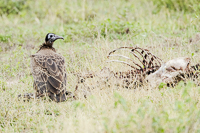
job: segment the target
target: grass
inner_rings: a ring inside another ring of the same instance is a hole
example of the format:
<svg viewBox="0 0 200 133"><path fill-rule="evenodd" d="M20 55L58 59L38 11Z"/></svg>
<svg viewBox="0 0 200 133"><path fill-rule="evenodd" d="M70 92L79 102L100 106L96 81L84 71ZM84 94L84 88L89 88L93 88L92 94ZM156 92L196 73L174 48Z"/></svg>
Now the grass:
<svg viewBox="0 0 200 133"><path fill-rule="evenodd" d="M68 75L68 90L74 91L77 80L73 73L86 73L90 71L98 71L106 66L115 71L127 69L123 65L114 63L106 64L106 57L109 52L114 49L123 46L138 46L149 49L153 53L165 61L178 57L187 56L192 58L192 65L200 62L199 56L200 40L200 25L199 4L185 1L181 6L178 0L172 2L168 1L157 1L139 0L132 1L114 0L107 1L87 0L66 1L64 0L52 1L54 0L26 1L19 0L17 4L10 2L11 6L7 9L7 5L0 9L0 64L0 132L200 132L200 112L199 107L200 87L189 81L185 86L182 82L174 88L161 87L160 89L148 88L145 86L133 90L122 88L100 86L92 90L92 95L86 99L82 98L75 101L68 101L61 103L50 102L47 100L32 100L25 102L18 100L17 95L23 93L30 92L34 92L32 85L33 81L30 69L30 55L35 53L44 41L45 36L49 31L63 36L65 40L55 42L54 47L66 58L66 68ZM5 4L5 0L0 0L1 5ZM129 34L125 33L127 28L129 28ZM173 3L176 6L168 6ZM91 84L96 84L92 80Z"/></svg>

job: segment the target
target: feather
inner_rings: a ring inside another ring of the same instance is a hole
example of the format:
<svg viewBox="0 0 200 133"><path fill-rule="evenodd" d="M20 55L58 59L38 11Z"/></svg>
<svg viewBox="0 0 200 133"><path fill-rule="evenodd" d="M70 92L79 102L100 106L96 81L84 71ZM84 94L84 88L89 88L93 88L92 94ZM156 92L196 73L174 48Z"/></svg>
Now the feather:
<svg viewBox="0 0 200 133"><path fill-rule="evenodd" d="M58 102L65 101L66 99L65 93L66 91L66 84L67 76L64 64L65 64L64 57L50 49L41 49L36 54L31 56L31 67L32 73L34 80L34 88L36 89L37 93L38 96L42 96L47 95L53 100ZM47 54L48 52L52 54Z"/></svg>

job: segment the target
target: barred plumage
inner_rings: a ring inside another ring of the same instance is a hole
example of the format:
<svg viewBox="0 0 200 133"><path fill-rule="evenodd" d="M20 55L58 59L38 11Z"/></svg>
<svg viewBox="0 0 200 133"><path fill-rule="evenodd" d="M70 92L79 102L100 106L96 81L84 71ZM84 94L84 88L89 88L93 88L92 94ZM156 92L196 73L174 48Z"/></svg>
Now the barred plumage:
<svg viewBox="0 0 200 133"><path fill-rule="evenodd" d="M31 56L31 69L34 80L34 88L36 91L36 97L38 97L49 96L52 100L57 102L61 102L66 100L66 86L67 76L65 68L65 61L63 56L57 53L56 52L54 48L52 46L54 41L58 39L63 39L63 37L58 36L52 33L48 33L46 36L45 42L40 48L37 52L37 53Z"/></svg>

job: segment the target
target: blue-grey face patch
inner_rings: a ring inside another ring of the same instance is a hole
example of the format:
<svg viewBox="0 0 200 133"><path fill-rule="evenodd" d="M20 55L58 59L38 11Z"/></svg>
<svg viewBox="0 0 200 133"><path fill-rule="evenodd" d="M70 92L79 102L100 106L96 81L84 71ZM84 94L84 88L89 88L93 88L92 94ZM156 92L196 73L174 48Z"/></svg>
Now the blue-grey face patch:
<svg viewBox="0 0 200 133"><path fill-rule="evenodd" d="M45 42L49 42L47 41L51 42L53 41L51 41L54 36L55 38L55 34L53 33L49 33L46 35Z"/></svg>
<svg viewBox="0 0 200 133"><path fill-rule="evenodd" d="M49 34L48 35L48 40L49 40L56 35L51 33Z"/></svg>

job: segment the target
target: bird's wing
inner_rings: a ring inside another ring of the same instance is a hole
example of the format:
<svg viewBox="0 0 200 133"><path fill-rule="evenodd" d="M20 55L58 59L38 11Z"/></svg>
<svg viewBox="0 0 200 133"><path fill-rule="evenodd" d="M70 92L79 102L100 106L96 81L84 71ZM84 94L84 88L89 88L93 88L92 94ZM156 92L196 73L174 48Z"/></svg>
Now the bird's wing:
<svg viewBox="0 0 200 133"><path fill-rule="evenodd" d="M67 76L66 77L66 72L64 64L65 62L63 57L57 54L53 55L55 56L37 55L32 55L32 60L31 58L32 64L32 73L34 80L34 82L40 91L45 92L49 91L55 94L58 94L65 89L66 84L66 80Z"/></svg>

